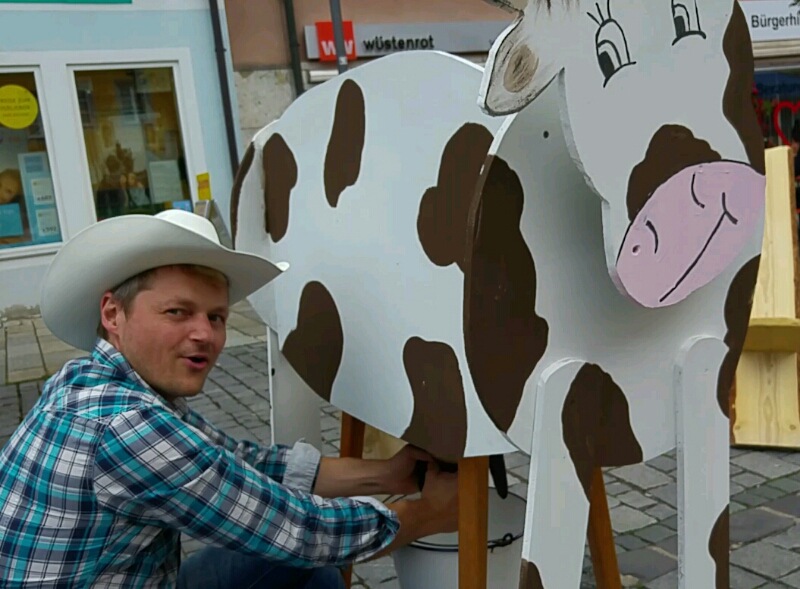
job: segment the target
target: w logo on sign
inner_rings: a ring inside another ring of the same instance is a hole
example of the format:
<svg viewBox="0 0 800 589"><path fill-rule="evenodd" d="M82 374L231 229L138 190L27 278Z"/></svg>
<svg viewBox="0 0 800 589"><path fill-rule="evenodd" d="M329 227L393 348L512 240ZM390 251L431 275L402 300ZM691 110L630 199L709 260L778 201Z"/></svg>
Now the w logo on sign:
<svg viewBox="0 0 800 589"><path fill-rule="evenodd" d="M336 51L335 39L332 22L315 22L320 61L336 61L337 58ZM343 21L342 26L346 56L348 60L353 60L357 58L353 26L352 21Z"/></svg>

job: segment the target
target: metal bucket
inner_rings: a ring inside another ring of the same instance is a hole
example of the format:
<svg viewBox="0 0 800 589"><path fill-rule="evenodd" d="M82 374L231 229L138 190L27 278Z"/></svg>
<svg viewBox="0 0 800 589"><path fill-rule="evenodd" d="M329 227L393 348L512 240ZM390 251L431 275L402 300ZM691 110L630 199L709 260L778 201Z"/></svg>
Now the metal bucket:
<svg viewBox="0 0 800 589"><path fill-rule="evenodd" d="M526 500L510 492L506 499L501 499L494 489L490 489L488 514L487 577L487 586L493 589L518 589ZM429 536L414 542L393 552L392 554L401 589L458 589L458 533Z"/></svg>

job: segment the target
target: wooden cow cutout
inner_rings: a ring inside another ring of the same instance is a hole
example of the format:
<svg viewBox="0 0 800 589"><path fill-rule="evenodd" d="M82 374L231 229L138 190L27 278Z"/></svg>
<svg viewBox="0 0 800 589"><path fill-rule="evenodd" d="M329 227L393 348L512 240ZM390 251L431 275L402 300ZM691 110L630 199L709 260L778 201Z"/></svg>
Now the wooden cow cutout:
<svg viewBox="0 0 800 589"><path fill-rule="evenodd" d="M763 145L750 102L753 73L751 43L743 14L736 0L605 0L598 4L564 0L530 0L492 49L481 88L481 104L492 114L512 115L495 138L482 176L466 267L467 352L479 397L496 425L519 447L531 449L531 463L521 587L554 589L579 587L588 514L591 468L637 463L678 448L679 587L728 589L729 407L728 394L745 336L761 250L765 193ZM529 369L511 383L501 357L486 360L500 334L521 333L523 323L546 340L527 348ZM525 300L546 328L520 322ZM535 267L536 283L519 277L530 272ZM498 391L496 380L506 377L509 386Z"/></svg>
<svg viewBox="0 0 800 589"><path fill-rule="evenodd" d="M461 59L435 52L401 53L361 66L307 93L254 138L236 181L231 208L236 247L288 263L290 268L252 301L276 335L285 360L318 395L365 422L449 460L511 451L516 446L532 455L521 588L575 588L579 585L587 518L589 473L596 467L634 464L678 446L680 588L727 587L728 392L745 334L761 245L764 195L763 151L749 100L753 66L747 26L735 0L613 0L597 6L575 0L513 0L519 18L495 43L485 73Z"/></svg>

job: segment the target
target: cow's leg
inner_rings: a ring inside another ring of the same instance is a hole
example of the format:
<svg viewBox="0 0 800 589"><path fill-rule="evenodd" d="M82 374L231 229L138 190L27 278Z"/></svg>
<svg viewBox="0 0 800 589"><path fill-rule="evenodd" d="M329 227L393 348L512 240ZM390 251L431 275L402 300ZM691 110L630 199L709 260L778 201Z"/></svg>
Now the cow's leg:
<svg viewBox="0 0 800 589"><path fill-rule="evenodd" d="M729 494L729 419L722 413L717 397L717 377L720 365L729 349L720 339L704 337L691 339L683 348L677 362L675 380L677 421L679 589L705 588L728 589L729 545L728 520Z"/></svg>
<svg viewBox="0 0 800 589"><path fill-rule="evenodd" d="M584 363L575 361L565 361L548 368L542 376L536 391L536 402L525 525L522 554L520 589L577 589L580 584L589 511L589 502L571 457L563 435L562 414L569 388Z"/></svg>
<svg viewBox="0 0 800 589"><path fill-rule="evenodd" d="M268 339L267 350L269 377L271 443L291 445L301 439L321 450L322 446L321 434L320 399L299 376L280 351L277 333L268 327L267 332Z"/></svg>

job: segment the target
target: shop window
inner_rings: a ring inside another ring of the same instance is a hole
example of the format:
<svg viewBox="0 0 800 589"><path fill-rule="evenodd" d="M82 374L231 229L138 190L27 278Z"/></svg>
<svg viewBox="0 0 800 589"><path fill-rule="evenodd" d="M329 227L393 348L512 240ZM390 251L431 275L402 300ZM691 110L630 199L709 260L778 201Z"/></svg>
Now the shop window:
<svg viewBox="0 0 800 589"><path fill-rule="evenodd" d="M74 72L97 220L126 214L154 214L168 208L184 207L191 201L173 72L169 67L115 69Z"/></svg>
<svg viewBox="0 0 800 589"><path fill-rule="evenodd" d="M55 190L48 153L34 72L1 72L0 77L0 250L62 241Z"/></svg>

